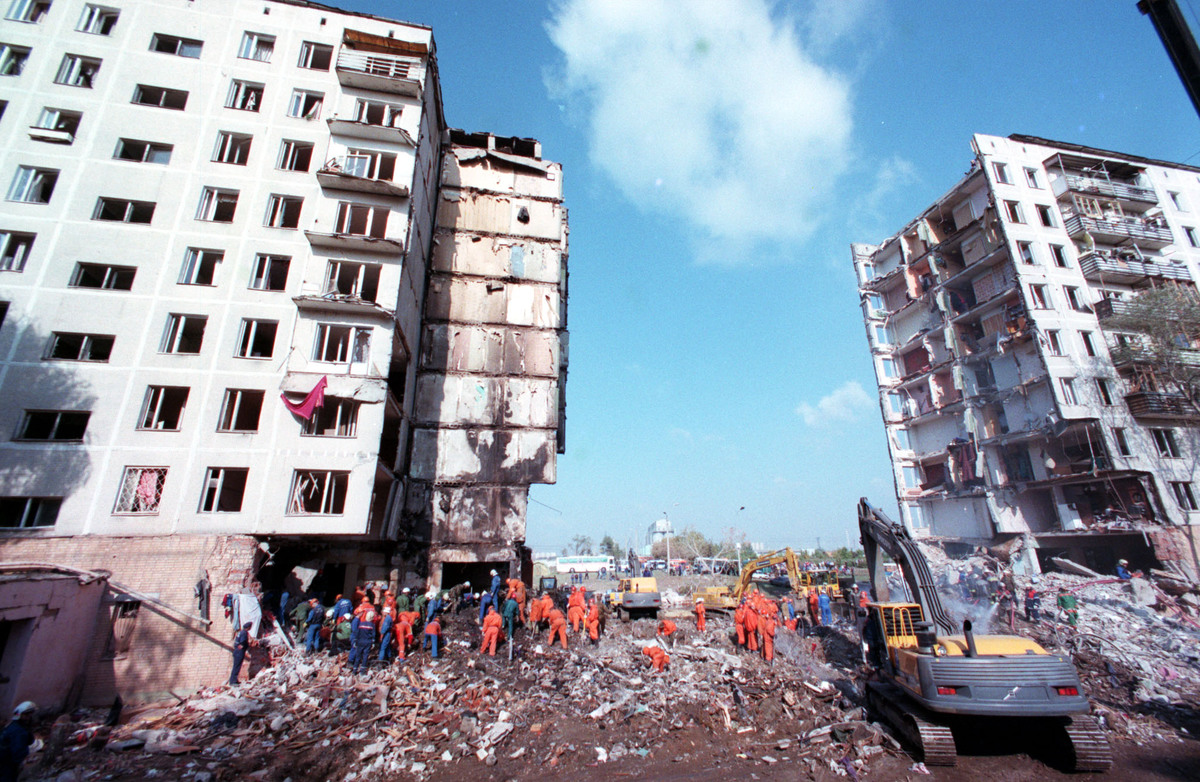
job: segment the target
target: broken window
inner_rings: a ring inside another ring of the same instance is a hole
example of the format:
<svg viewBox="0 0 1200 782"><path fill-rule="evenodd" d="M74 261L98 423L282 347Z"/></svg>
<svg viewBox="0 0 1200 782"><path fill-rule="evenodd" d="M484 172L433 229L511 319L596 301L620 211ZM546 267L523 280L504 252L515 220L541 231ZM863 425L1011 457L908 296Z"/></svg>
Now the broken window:
<svg viewBox="0 0 1200 782"><path fill-rule="evenodd" d="M1128 443L1126 429L1115 426L1112 430L1118 455L1126 457L1131 456L1131 451Z"/></svg>
<svg viewBox="0 0 1200 782"><path fill-rule="evenodd" d="M305 41L302 45L298 63L298 67L308 69L328 71L332 61L333 46Z"/></svg>
<svg viewBox="0 0 1200 782"><path fill-rule="evenodd" d="M101 60L73 54L65 54L55 77L55 83L70 86L75 86L89 89L93 87L94 80L101 64Z"/></svg>
<svg viewBox="0 0 1200 782"><path fill-rule="evenodd" d="M1181 508L1188 511L1193 511L1200 510L1192 484L1189 482L1170 482L1171 488L1176 501Z"/></svg>
<svg viewBox="0 0 1200 782"><path fill-rule="evenodd" d="M51 7L51 0L12 0L11 4L5 18L11 20L36 24L41 22Z"/></svg>
<svg viewBox="0 0 1200 782"><path fill-rule="evenodd" d="M253 112L258 112L261 105L264 85L233 79L225 106L229 108Z"/></svg>
<svg viewBox="0 0 1200 782"><path fill-rule="evenodd" d="M376 301L380 270L380 265L339 260L340 261L329 261L323 294L328 295L332 294L358 297L366 301Z"/></svg>
<svg viewBox="0 0 1200 782"><path fill-rule="evenodd" d="M1033 307L1036 309L1048 309L1047 288L1045 284L1032 284L1029 286Z"/></svg>
<svg viewBox="0 0 1200 782"><path fill-rule="evenodd" d="M264 223L265 227L293 229L298 228L303 201L303 198L299 197L273 194L269 198Z"/></svg>
<svg viewBox="0 0 1200 782"><path fill-rule="evenodd" d="M1077 398L1075 390L1074 378L1065 378L1059 378L1059 384L1063 403L1069 405L1073 405L1077 404Z"/></svg>
<svg viewBox="0 0 1200 782"><path fill-rule="evenodd" d="M138 429L143 430L178 431L181 427L181 421L191 389L189 387L152 386L148 387L139 422Z"/></svg>
<svg viewBox="0 0 1200 782"><path fill-rule="evenodd" d="M20 75L27 61L30 52L29 48L0 43L0 76L16 76Z"/></svg>
<svg viewBox="0 0 1200 782"><path fill-rule="evenodd" d="M1017 244L1022 262L1027 265L1033 265L1035 262L1032 249L1032 243L1018 240Z"/></svg>
<svg viewBox="0 0 1200 782"><path fill-rule="evenodd" d="M174 145L122 138L118 142L113 158L118 159L159 164L169 164Z"/></svg>
<svg viewBox="0 0 1200 782"><path fill-rule="evenodd" d="M1041 225L1045 227L1055 227L1056 224L1053 215L1052 207L1040 204L1035 206Z"/></svg>
<svg viewBox="0 0 1200 782"><path fill-rule="evenodd" d="M36 235L29 233L0 231L0 271L22 272L31 252L32 246Z"/></svg>
<svg viewBox="0 0 1200 782"><path fill-rule="evenodd" d="M312 436L341 437L355 437L357 420L360 403L354 400L334 397L326 397L323 406L317 409L312 418L302 421L302 434Z"/></svg>
<svg viewBox="0 0 1200 782"><path fill-rule="evenodd" d="M0 497L0 528L24 528L53 526L56 522L61 504L61 498L51 497Z"/></svg>
<svg viewBox="0 0 1200 782"><path fill-rule="evenodd" d="M1065 249L1063 246L1055 244L1048 244L1049 248L1056 266L1063 268L1068 268L1069 264L1067 258Z"/></svg>
<svg viewBox="0 0 1200 782"><path fill-rule="evenodd" d="M1097 389L1103 405L1110 406L1113 404L1113 393L1110 380L1103 378L1096 378Z"/></svg>
<svg viewBox="0 0 1200 782"><path fill-rule="evenodd" d="M113 659L125 656L130 649L140 610L141 602L120 594L116 599L111 609L110 622L110 633L104 655L104 659Z"/></svg>
<svg viewBox="0 0 1200 782"><path fill-rule="evenodd" d="M187 91L140 84L135 87L135 92L131 102L135 104L158 107L175 110L185 110L188 97Z"/></svg>
<svg viewBox="0 0 1200 782"><path fill-rule="evenodd" d="M98 35L110 35L119 17L119 10L91 4L87 4L76 29L81 32Z"/></svg>
<svg viewBox="0 0 1200 782"><path fill-rule="evenodd" d="M273 291L285 291L291 257L283 256L264 254L257 254L253 265L249 287L254 290Z"/></svg>
<svg viewBox="0 0 1200 782"><path fill-rule="evenodd" d="M293 479L288 510L288 514L309 514L332 515L341 514L344 510L349 478L349 471L315 470L295 470Z"/></svg>
<svg viewBox="0 0 1200 782"><path fill-rule="evenodd" d="M1179 458L1181 454L1178 445L1175 435L1173 430L1169 429L1155 428L1151 428L1150 431L1156 447L1158 455L1163 458Z"/></svg>
<svg viewBox="0 0 1200 782"><path fill-rule="evenodd" d="M370 328L320 323L317 327L316 342L314 346L313 360L338 363L351 362L358 363L365 362L369 356Z"/></svg>
<svg viewBox="0 0 1200 782"><path fill-rule="evenodd" d="M210 467L207 471L199 509L201 513L222 512L240 512L242 505L248 474L248 468L228 468Z"/></svg>
<svg viewBox="0 0 1200 782"><path fill-rule="evenodd" d="M1079 334L1087 356L1092 357L1096 357L1096 352L1093 332L1089 331L1080 331Z"/></svg>
<svg viewBox="0 0 1200 782"><path fill-rule="evenodd" d="M297 89L292 94L287 113L288 117L301 118L312 120L319 119L323 105L324 93Z"/></svg>
<svg viewBox="0 0 1200 782"><path fill-rule="evenodd" d="M196 219L201 221L222 222L233 222L239 195L238 191L224 190L211 187L205 187L202 192L202 197L197 210Z"/></svg>
<svg viewBox="0 0 1200 782"><path fill-rule="evenodd" d="M335 228L335 233L378 238L385 238L389 210L385 207L376 207L348 202L339 202Z"/></svg>
<svg viewBox="0 0 1200 782"><path fill-rule="evenodd" d="M265 392L260 390L240 389L226 389L217 429L220 432L252 432L257 431Z"/></svg>
<svg viewBox="0 0 1200 782"><path fill-rule="evenodd" d="M1025 223L1020 204L1015 201L1004 201L1005 211L1010 222L1021 224Z"/></svg>
<svg viewBox="0 0 1200 782"><path fill-rule="evenodd" d="M399 127L402 115L402 106L380 102L358 99L356 104L354 117L356 121L372 125L390 127Z"/></svg>
<svg viewBox="0 0 1200 782"><path fill-rule="evenodd" d="M310 166L314 147L314 143L290 140L284 140L281 145L280 155L276 166L282 170L301 172L307 172Z"/></svg>
<svg viewBox="0 0 1200 782"><path fill-rule="evenodd" d="M1171 191L1168 191L1168 196L1174 208L1178 211L1185 212L1187 211L1181 198L1180 193Z"/></svg>
<svg viewBox="0 0 1200 782"><path fill-rule="evenodd" d="M1048 330L1046 333L1047 347L1049 354L1053 356L1062 356L1063 354L1060 338L1060 332L1057 330Z"/></svg>
<svg viewBox="0 0 1200 782"><path fill-rule="evenodd" d="M216 162L243 166L247 164L252 142L252 136L248 134L242 134L223 131L219 133L212 160Z"/></svg>
<svg viewBox="0 0 1200 782"><path fill-rule="evenodd" d="M347 174L365 178L391 181L394 175L396 158L395 154L362 149L348 149L345 157L342 162L342 171Z"/></svg>
<svg viewBox="0 0 1200 782"><path fill-rule="evenodd" d="M1068 303L1072 310L1079 311L1088 311L1087 307L1082 300L1079 288L1072 286L1064 286L1064 290Z"/></svg>
<svg viewBox="0 0 1200 782"><path fill-rule="evenodd" d="M79 262L69 284L73 287L77 287L114 290L131 290L136 272L136 267L121 266Z"/></svg>
<svg viewBox="0 0 1200 782"><path fill-rule="evenodd" d="M150 47L150 51L172 54L187 58L200 58L203 42L198 40L157 33L152 36Z"/></svg>
<svg viewBox="0 0 1200 782"><path fill-rule="evenodd" d="M218 265L224 260L224 251L198 248L188 248L185 253L185 257L178 284L210 286L214 284L215 276Z"/></svg>
<svg viewBox="0 0 1200 782"><path fill-rule="evenodd" d="M43 204L48 204L54 190L59 174L59 170L38 168L27 166L19 166L10 187L7 198L10 201Z"/></svg>
<svg viewBox="0 0 1200 782"><path fill-rule="evenodd" d="M1034 168L1024 167L1024 173L1028 187L1040 189L1041 187L1038 170Z"/></svg>
<svg viewBox="0 0 1200 782"><path fill-rule="evenodd" d="M278 323L274 321L243 319L236 356L246 358L270 358L273 354L273 349Z"/></svg>
<svg viewBox="0 0 1200 782"><path fill-rule="evenodd" d="M37 129L53 131L68 134L67 143L72 143L82 118L82 112L72 111L56 108L46 107L42 110L36 123L33 127ZM61 139L53 138L43 135L38 140L48 141L52 140L61 142Z"/></svg>
<svg viewBox="0 0 1200 782"><path fill-rule="evenodd" d="M1006 164L1002 162L993 162L993 168L997 182L1003 184L1012 184L1009 174L1008 168Z"/></svg>
<svg viewBox="0 0 1200 782"><path fill-rule="evenodd" d="M251 32L245 32L239 52L238 57L244 59L249 59L264 62L270 62L276 40L274 36Z"/></svg>
<svg viewBox="0 0 1200 782"><path fill-rule="evenodd" d="M1200 247L1200 237L1199 239L1195 227L1184 226L1183 228L1188 244L1192 247Z"/></svg>
<svg viewBox="0 0 1200 782"><path fill-rule="evenodd" d="M61 411L27 410L15 440L82 441L90 416L90 411Z"/></svg>
<svg viewBox="0 0 1200 782"><path fill-rule="evenodd" d="M146 224L151 223L156 206L156 203L121 199L100 197L92 218L96 220Z"/></svg>
<svg viewBox="0 0 1200 782"><path fill-rule="evenodd" d="M169 314L160 349L160 353L196 354L200 353L207 317L201 315L173 314Z"/></svg>
<svg viewBox="0 0 1200 782"><path fill-rule="evenodd" d="M157 514L168 469L164 467L142 467L132 466L125 468L117 500L114 509L114 513L129 514Z"/></svg>
<svg viewBox="0 0 1200 782"><path fill-rule="evenodd" d="M107 335L72 333L61 333L55 332L51 338L46 360L70 360L104 362L108 362L115 340L115 336Z"/></svg>

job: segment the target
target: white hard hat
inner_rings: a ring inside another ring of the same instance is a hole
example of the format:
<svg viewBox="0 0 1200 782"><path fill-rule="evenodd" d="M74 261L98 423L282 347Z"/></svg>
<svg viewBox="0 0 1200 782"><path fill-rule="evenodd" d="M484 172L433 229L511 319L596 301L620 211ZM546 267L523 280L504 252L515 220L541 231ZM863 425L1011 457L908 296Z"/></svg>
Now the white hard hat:
<svg viewBox="0 0 1200 782"><path fill-rule="evenodd" d="M497 575L497 571L493 569L490 571L490 575L494 576Z"/></svg>
<svg viewBox="0 0 1200 782"><path fill-rule="evenodd" d="M695 602L700 603L704 602L703 601L703 598L701 597L696 597Z"/></svg>
<svg viewBox="0 0 1200 782"><path fill-rule="evenodd" d="M410 593L410 588L406 587L402 589L402 594L406 594Z"/></svg>
<svg viewBox="0 0 1200 782"><path fill-rule="evenodd" d="M31 714L36 711L37 708L35 703L31 701L24 701L15 707L13 713L15 717L20 717L26 714Z"/></svg>
<svg viewBox="0 0 1200 782"><path fill-rule="evenodd" d="M373 622L375 619L375 615L373 611L367 611L364 618L366 622Z"/></svg>
<svg viewBox="0 0 1200 782"><path fill-rule="evenodd" d="M1117 560L1119 565L1126 565L1128 564L1128 560L1124 559Z"/></svg>

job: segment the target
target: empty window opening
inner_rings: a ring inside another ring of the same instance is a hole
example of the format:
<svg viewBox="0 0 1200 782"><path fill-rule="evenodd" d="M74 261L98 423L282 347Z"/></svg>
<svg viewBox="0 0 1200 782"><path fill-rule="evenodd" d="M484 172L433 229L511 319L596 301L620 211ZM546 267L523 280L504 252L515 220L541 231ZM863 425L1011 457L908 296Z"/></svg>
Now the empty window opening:
<svg viewBox="0 0 1200 782"><path fill-rule="evenodd" d="M16 439L23 440L62 441L71 441L82 442L91 413L84 411L61 411L27 410Z"/></svg>
<svg viewBox="0 0 1200 782"><path fill-rule="evenodd" d="M1169 429L1152 428L1150 431L1156 447L1159 456L1165 458L1180 458L1181 453L1173 430Z"/></svg>
<svg viewBox="0 0 1200 782"><path fill-rule="evenodd" d="M38 129L54 131L68 134L69 138L68 143L73 142L82 118L82 112L47 107L42 110L34 127Z"/></svg>
<svg viewBox="0 0 1200 782"><path fill-rule="evenodd" d="M1192 248L1200 247L1200 237L1198 237L1196 229L1194 227L1184 226L1183 228L1187 242Z"/></svg>
<svg viewBox="0 0 1200 782"><path fill-rule="evenodd" d="M111 659L124 658L130 650L141 606L141 602L120 594L112 606L109 638L102 659Z"/></svg>
<svg viewBox="0 0 1200 782"><path fill-rule="evenodd" d="M378 238L385 238L389 210L385 207L375 207L347 202L339 202L335 229L335 233Z"/></svg>
<svg viewBox="0 0 1200 782"><path fill-rule="evenodd" d="M207 317L199 315L169 314L160 349L161 353L196 354L200 353Z"/></svg>
<svg viewBox="0 0 1200 782"><path fill-rule="evenodd" d="M1097 378L1096 381L1097 388L1102 404L1106 406L1113 406L1113 393L1110 380L1102 378Z"/></svg>
<svg viewBox="0 0 1200 782"><path fill-rule="evenodd" d="M36 24L41 22L51 8L51 0L12 0L5 18L10 20Z"/></svg>
<svg viewBox="0 0 1200 782"><path fill-rule="evenodd" d="M1193 487L1192 483L1188 482L1171 482L1172 491L1176 501L1181 508L1188 511L1193 511L1200 510Z"/></svg>
<svg viewBox="0 0 1200 782"><path fill-rule="evenodd" d="M265 392L260 390L238 389L226 389L220 417L218 422L217 431L222 432L254 432L258 430L259 423Z"/></svg>
<svg viewBox="0 0 1200 782"><path fill-rule="evenodd" d="M89 263L79 262L76 267L70 283L70 287L92 288L114 290L131 290L136 272L136 267Z"/></svg>
<svg viewBox="0 0 1200 782"><path fill-rule="evenodd" d="M334 294L357 297L366 301L376 302L380 270L380 265L345 261L329 261L323 294Z"/></svg>
<svg viewBox="0 0 1200 782"><path fill-rule="evenodd" d="M213 161L235 165L246 165L251 148L252 136L247 134L241 134L221 131L219 134L213 156Z"/></svg>
<svg viewBox="0 0 1200 782"><path fill-rule="evenodd" d="M181 427L181 422L189 395L190 387L148 386L138 427L139 430L178 431Z"/></svg>
<svg viewBox="0 0 1200 782"><path fill-rule="evenodd" d="M188 248L186 252L180 278L178 284L212 286L214 282L217 268L224 258L224 251L195 248Z"/></svg>
<svg viewBox="0 0 1200 782"><path fill-rule="evenodd" d="M168 164L173 151L173 145L169 144L122 138L118 142L113 157L117 159L159 164Z"/></svg>
<svg viewBox="0 0 1200 782"><path fill-rule="evenodd" d="M1046 284L1030 284L1030 290L1031 298L1034 308L1039 309L1048 309L1048 304Z"/></svg>
<svg viewBox="0 0 1200 782"><path fill-rule="evenodd" d="M1114 439L1118 455L1127 457L1131 455L1131 451L1128 442L1125 428L1113 428Z"/></svg>
<svg viewBox="0 0 1200 782"><path fill-rule="evenodd" d="M356 433L357 419L360 403L354 400L326 396L323 407L317 409L313 417L302 423L302 434L309 436L344 437L354 437Z"/></svg>
<svg viewBox="0 0 1200 782"><path fill-rule="evenodd" d="M9 201L44 204L49 204L59 174L58 170L19 166L10 187L7 197Z"/></svg>
<svg viewBox="0 0 1200 782"><path fill-rule="evenodd" d="M270 358L273 354L273 349L278 325L277 321L270 321L247 319L243 318L236 356L246 358Z"/></svg>
<svg viewBox="0 0 1200 782"><path fill-rule="evenodd" d="M67 360L105 362L109 360L115 340L115 336L107 335L56 332L52 334L49 347L45 359L50 360Z"/></svg>
<svg viewBox="0 0 1200 782"><path fill-rule="evenodd" d="M240 512L242 505L248 474L248 468L233 468L211 467L206 472L204 488L198 512Z"/></svg>
<svg viewBox="0 0 1200 782"><path fill-rule="evenodd" d="M238 57L244 59L249 59L264 62L270 62L275 43L275 37L259 33L245 32L239 52Z"/></svg>
<svg viewBox="0 0 1200 782"><path fill-rule="evenodd" d="M0 271L8 271L19 272L23 271L30 255L36 234L18 232L0 231Z"/></svg>
<svg viewBox="0 0 1200 782"><path fill-rule="evenodd" d="M101 64L101 60L73 54L65 54L54 79L57 84L91 89Z"/></svg>
<svg viewBox="0 0 1200 782"><path fill-rule="evenodd" d="M277 168L290 171L307 172L311 164L314 147L313 143L290 140L284 140L281 145L280 153L277 163Z"/></svg>
<svg viewBox="0 0 1200 782"><path fill-rule="evenodd" d="M993 162L993 168L997 182L1004 184L1012 184L1007 165L1001 162Z"/></svg>
<svg viewBox="0 0 1200 782"><path fill-rule="evenodd" d="M317 333L312 360L338 363L352 362L357 363L366 361L369 355L370 329L366 328L320 323L317 327Z"/></svg>
<svg viewBox="0 0 1200 782"><path fill-rule="evenodd" d="M1088 311L1087 307L1082 300L1079 288L1072 286L1064 286L1064 290L1068 303L1072 310L1079 311Z"/></svg>
<svg viewBox="0 0 1200 782"><path fill-rule="evenodd" d="M332 62L333 46L306 41L302 45L297 67L316 70L328 71Z"/></svg>
<svg viewBox="0 0 1200 782"><path fill-rule="evenodd" d="M1047 227L1055 227L1056 224L1053 215L1052 207L1038 204L1036 208L1041 225Z"/></svg>
<svg viewBox="0 0 1200 782"><path fill-rule="evenodd" d="M1015 201L1005 201L1004 203L1007 216L1010 222L1021 224L1025 223L1020 204Z"/></svg>
<svg viewBox="0 0 1200 782"><path fill-rule="evenodd" d="M0 528L24 528L53 526L56 522L61 504L61 498L53 497L0 497Z"/></svg>
<svg viewBox="0 0 1200 782"><path fill-rule="evenodd" d="M1053 356L1061 356L1063 353L1060 338L1060 332L1056 330L1048 330L1046 333L1048 352Z"/></svg>
<svg viewBox="0 0 1200 782"><path fill-rule="evenodd" d="M0 76L19 76L22 72L30 53L30 48L4 44L0 44Z"/></svg>
<svg viewBox="0 0 1200 782"><path fill-rule="evenodd" d="M106 36L111 34L119 17L119 10L91 4L87 4L76 29L81 32Z"/></svg>
<svg viewBox="0 0 1200 782"><path fill-rule="evenodd" d="M393 154L361 149L349 149L342 163L342 171L347 174L364 178L391 181L394 176L397 156Z"/></svg>
<svg viewBox="0 0 1200 782"><path fill-rule="evenodd" d="M264 220L264 227L293 229L298 228L303 201L301 197L279 195L273 194L268 199L267 211Z"/></svg>
<svg viewBox="0 0 1200 782"><path fill-rule="evenodd" d="M1023 263L1027 265L1033 265L1035 262L1031 243L1023 241L1017 241L1020 256Z"/></svg>
<svg viewBox="0 0 1200 782"><path fill-rule="evenodd" d="M348 486L349 471L295 470L293 479L288 512L292 514L309 514L334 515L343 513Z"/></svg>
<svg viewBox="0 0 1200 782"><path fill-rule="evenodd" d="M1040 189L1041 187L1038 170L1034 168L1024 167L1024 173L1028 187Z"/></svg>
<svg viewBox="0 0 1200 782"><path fill-rule="evenodd" d="M234 220L239 195L238 191L222 190L206 186L203 191L196 215L196 220L228 223Z"/></svg>
<svg viewBox="0 0 1200 782"><path fill-rule="evenodd" d="M313 120L320 118L324 97L324 93L302 90L293 90L287 113L289 117Z"/></svg>
<svg viewBox="0 0 1200 782"><path fill-rule="evenodd" d="M233 79L225 107L257 113L260 109L263 95L263 85Z"/></svg>
<svg viewBox="0 0 1200 782"><path fill-rule="evenodd" d="M147 224L151 222L156 207L155 203L100 197L92 218L97 220Z"/></svg>
<svg viewBox="0 0 1200 782"><path fill-rule="evenodd" d="M1065 249L1062 245L1050 244L1049 246L1054 262L1057 267L1065 268L1069 267Z"/></svg>
<svg viewBox="0 0 1200 782"><path fill-rule="evenodd" d="M114 513L130 514L157 513L159 508L168 468L164 467L126 467L123 475L120 489L114 509Z"/></svg>
<svg viewBox="0 0 1200 782"><path fill-rule="evenodd" d="M291 257L265 254L257 254L252 269L249 287L254 290L273 291L284 291L286 286Z"/></svg>
<svg viewBox="0 0 1200 782"><path fill-rule="evenodd" d="M1073 405L1077 404L1077 398L1075 388L1074 378L1060 378L1060 388L1063 401L1064 404Z"/></svg>
<svg viewBox="0 0 1200 782"><path fill-rule="evenodd" d="M203 41L163 34L155 33L151 38L150 51L172 54L188 58L200 58Z"/></svg>
<svg viewBox="0 0 1200 782"><path fill-rule="evenodd" d="M1087 331L1080 331L1080 336L1087 356L1092 357L1096 357L1096 351L1093 332Z"/></svg>
<svg viewBox="0 0 1200 782"><path fill-rule="evenodd" d="M356 103L354 120L371 125L391 127L399 127L401 122L402 110L401 106L386 103L359 99Z"/></svg>
<svg viewBox="0 0 1200 782"><path fill-rule="evenodd" d="M140 84L135 87L132 103L141 105L152 106L175 110L184 110L187 103L188 95L187 91Z"/></svg>

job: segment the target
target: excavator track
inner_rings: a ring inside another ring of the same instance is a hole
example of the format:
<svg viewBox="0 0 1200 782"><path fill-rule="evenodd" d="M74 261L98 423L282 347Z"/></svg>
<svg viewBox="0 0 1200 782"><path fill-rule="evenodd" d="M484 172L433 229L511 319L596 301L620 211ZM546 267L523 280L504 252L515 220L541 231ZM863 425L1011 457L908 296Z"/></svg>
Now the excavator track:
<svg viewBox="0 0 1200 782"><path fill-rule="evenodd" d="M879 715L889 724L902 734L909 744L916 748L926 765L955 766L957 759L957 750L951 730L948 726L931 722L914 713L919 707L898 696L899 690L892 685L876 683L867 687L867 703L869 711Z"/></svg>
<svg viewBox="0 0 1200 782"><path fill-rule="evenodd" d="M1075 756L1074 771L1093 771L1100 772L1108 770L1112 766L1113 758L1111 748L1106 737L1093 717L1086 715L1076 715L1064 726Z"/></svg>

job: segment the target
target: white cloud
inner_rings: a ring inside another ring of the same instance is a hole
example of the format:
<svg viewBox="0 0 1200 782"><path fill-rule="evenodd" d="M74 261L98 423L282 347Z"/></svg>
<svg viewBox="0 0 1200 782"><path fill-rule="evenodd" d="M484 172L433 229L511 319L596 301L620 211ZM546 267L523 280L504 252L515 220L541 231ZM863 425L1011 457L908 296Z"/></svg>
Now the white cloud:
<svg viewBox="0 0 1200 782"><path fill-rule="evenodd" d="M797 406L796 412L808 426L819 426L832 422L850 422L856 420L861 413L870 409L875 402L858 381L850 380L818 401L815 406L804 402Z"/></svg>
<svg viewBox="0 0 1200 782"><path fill-rule="evenodd" d="M816 62L802 42L804 20L773 14L768 0L565 0L546 27L563 56L562 68L549 85L558 97L582 101L592 162L610 177L622 194L640 208L684 219L697 235L698 247L710 241L726 244L803 240L812 234L832 198L836 182L850 162L851 96L849 80ZM838 17L840 25L850 25L853 19Z"/></svg>

